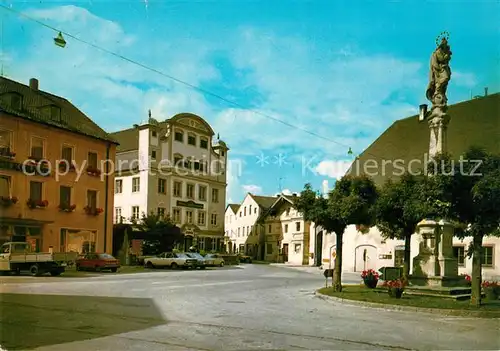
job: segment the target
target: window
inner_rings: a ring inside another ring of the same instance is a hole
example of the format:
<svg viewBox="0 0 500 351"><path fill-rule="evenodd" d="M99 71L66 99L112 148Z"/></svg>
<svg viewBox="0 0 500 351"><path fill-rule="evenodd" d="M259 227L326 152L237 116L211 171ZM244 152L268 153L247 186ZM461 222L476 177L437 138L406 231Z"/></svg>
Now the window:
<svg viewBox="0 0 500 351"><path fill-rule="evenodd" d="M192 224L193 222L193 212L191 210L187 210L189 211L186 211L186 221L188 224Z"/></svg>
<svg viewBox="0 0 500 351"><path fill-rule="evenodd" d="M9 156L12 146L11 144L12 140L12 133L9 131L4 130L0 130L0 155L3 156Z"/></svg>
<svg viewBox="0 0 500 351"><path fill-rule="evenodd" d="M238 227L238 232L237 230L238 234L238 237L240 237L240 229L242 228Z"/></svg>
<svg viewBox="0 0 500 351"><path fill-rule="evenodd" d="M494 266L493 265L493 246L483 246L482 251L483 249L482 264L482 265L490 267Z"/></svg>
<svg viewBox="0 0 500 351"><path fill-rule="evenodd" d="M218 203L219 201L219 190L217 189L212 189L212 202L214 203Z"/></svg>
<svg viewBox="0 0 500 351"><path fill-rule="evenodd" d="M221 151L221 156L224 156L225 154L225 153L222 149Z"/></svg>
<svg viewBox="0 0 500 351"><path fill-rule="evenodd" d="M257 208L254 208L254 214L258 213L257 212Z"/></svg>
<svg viewBox="0 0 500 351"><path fill-rule="evenodd" d="M178 208L174 208L173 211L173 219L174 223L181 223L181 210Z"/></svg>
<svg viewBox="0 0 500 351"><path fill-rule="evenodd" d="M300 253L301 248L301 244L294 244L294 249L295 253Z"/></svg>
<svg viewBox="0 0 500 351"><path fill-rule="evenodd" d="M139 192L140 190L140 179L139 177L135 177L133 178L132 179L132 192Z"/></svg>
<svg viewBox="0 0 500 351"><path fill-rule="evenodd" d="M36 137L32 137L31 140L31 154L30 156L37 160L45 158L44 157L44 141L42 138Z"/></svg>
<svg viewBox="0 0 500 351"><path fill-rule="evenodd" d="M16 110L21 110L23 105L23 96L15 93L11 95L11 107Z"/></svg>
<svg viewBox="0 0 500 351"><path fill-rule="evenodd" d="M156 159L156 152L157 151L153 150L151 152L151 157L152 159Z"/></svg>
<svg viewBox="0 0 500 351"><path fill-rule="evenodd" d="M205 186L199 185L198 190L198 197L200 201L206 201L206 193L207 187Z"/></svg>
<svg viewBox="0 0 500 351"><path fill-rule="evenodd" d="M61 152L61 159L66 161L70 164L73 160L73 147L69 146L63 146Z"/></svg>
<svg viewBox="0 0 500 351"><path fill-rule="evenodd" d="M268 225L268 233L271 233L272 231L272 225Z"/></svg>
<svg viewBox="0 0 500 351"><path fill-rule="evenodd" d="M176 197L181 197L182 191L182 183L177 181L174 181L173 186L173 195Z"/></svg>
<svg viewBox="0 0 500 351"><path fill-rule="evenodd" d="M30 200L35 201L42 201L43 194L42 193L43 188L43 184L42 182L30 181Z"/></svg>
<svg viewBox="0 0 500 351"><path fill-rule="evenodd" d="M204 138L200 138L200 147L204 149L208 149L208 140Z"/></svg>
<svg viewBox="0 0 500 351"><path fill-rule="evenodd" d="M206 224L206 216L205 212L201 211L199 211L198 214L198 225L203 226Z"/></svg>
<svg viewBox="0 0 500 351"><path fill-rule="evenodd" d="M191 145L196 146L196 136L192 134L189 134L188 137L188 144Z"/></svg>
<svg viewBox="0 0 500 351"><path fill-rule="evenodd" d="M183 142L184 140L184 133L181 131L176 131L175 134L174 139L179 142Z"/></svg>
<svg viewBox="0 0 500 351"><path fill-rule="evenodd" d="M187 184L186 191L186 197L192 199L194 199L194 185L192 184Z"/></svg>
<svg viewBox="0 0 500 351"><path fill-rule="evenodd" d="M394 252L394 266L397 267L402 267L404 264L404 250L400 250L396 249Z"/></svg>
<svg viewBox="0 0 500 351"><path fill-rule="evenodd" d="M165 194L166 194L166 180L164 179L158 179L158 193Z"/></svg>
<svg viewBox="0 0 500 351"><path fill-rule="evenodd" d="M97 191L93 190L88 190L87 193L87 206L88 206L92 209L96 209L97 207Z"/></svg>
<svg viewBox="0 0 500 351"><path fill-rule="evenodd" d="M11 195L11 178L7 176L0 176L0 197L10 197Z"/></svg>
<svg viewBox="0 0 500 351"><path fill-rule="evenodd" d="M244 228L243 226L242 231L243 236L245 236L246 231L245 233L245 226Z"/></svg>
<svg viewBox="0 0 500 351"><path fill-rule="evenodd" d="M152 131L152 137L157 137L157 132L156 131Z"/></svg>
<svg viewBox="0 0 500 351"><path fill-rule="evenodd" d="M247 226L247 236L251 235L250 234L250 228L251 227Z"/></svg>
<svg viewBox="0 0 500 351"><path fill-rule="evenodd" d="M252 211L252 205L249 205L249 215L251 215Z"/></svg>
<svg viewBox="0 0 500 351"><path fill-rule="evenodd" d="M122 179L118 179L116 180L115 181L115 194L122 193L123 187L123 181Z"/></svg>
<svg viewBox="0 0 500 351"><path fill-rule="evenodd" d="M183 156L179 154L175 154L177 155L174 155L174 166L178 167L183 166L183 161L182 163L183 157Z"/></svg>
<svg viewBox="0 0 500 351"><path fill-rule="evenodd" d="M71 207L71 187L65 186L60 186L60 200L59 205L60 203L61 207L68 208L70 205Z"/></svg>
<svg viewBox="0 0 500 351"><path fill-rule="evenodd" d="M161 207L158 207L157 212L157 213L160 218L164 218L165 216L165 208Z"/></svg>
<svg viewBox="0 0 500 351"><path fill-rule="evenodd" d="M132 206L132 219L139 219L139 214L140 216L139 210L139 206Z"/></svg>
<svg viewBox="0 0 500 351"><path fill-rule="evenodd" d="M120 207L116 207L115 210L115 223L120 223L122 218L122 208Z"/></svg>
<svg viewBox="0 0 500 351"><path fill-rule="evenodd" d="M284 232L287 233L288 233L288 224L285 224L284 228Z"/></svg>
<svg viewBox="0 0 500 351"><path fill-rule="evenodd" d="M98 158L97 153L93 152L88 152L88 165L86 166L93 168L93 169L97 169L98 162Z"/></svg>
<svg viewBox="0 0 500 351"><path fill-rule="evenodd" d="M217 214L212 214L211 217L211 225L213 226L217 226Z"/></svg>
<svg viewBox="0 0 500 351"><path fill-rule="evenodd" d="M294 223L296 224L296 231L300 231L301 229L301 223L299 222Z"/></svg>
<svg viewBox="0 0 500 351"><path fill-rule="evenodd" d="M55 121L60 121L61 117L61 111L60 107L53 105L51 105L49 109L50 118Z"/></svg>
<svg viewBox="0 0 500 351"><path fill-rule="evenodd" d="M244 212L243 216L246 216L246 205L244 208Z"/></svg>
<svg viewBox="0 0 500 351"><path fill-rule="evenodd" d="M270 243L268 243L266 249L266 254L269 255L273 253L273 245Z"/></svg>
<svg viewBox="0 0 500 351"><path fill-rule="evenodd" d="M453 249L454 256L456 257L458 261L458 265L463 267L464 265L465 267L465 247L463 246L454 246Z"/></svg>

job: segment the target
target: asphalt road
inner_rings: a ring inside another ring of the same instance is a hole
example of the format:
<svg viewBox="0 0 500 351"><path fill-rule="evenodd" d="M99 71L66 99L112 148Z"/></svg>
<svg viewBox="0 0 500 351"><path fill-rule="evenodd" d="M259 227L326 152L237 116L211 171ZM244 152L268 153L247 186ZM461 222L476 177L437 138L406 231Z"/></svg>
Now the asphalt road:
<svg viewBox="0 0 500 351"><path fill-rule="evenodd" d="M206 271L163 271L130 275L104 275L94 278L34 278L28 283L2 284L0 299L0 343L5 350L21 349L86 351L91 350L263 350L500 350L499 320L464 318L366 308L325 301L314 296L314 290L325 285L320 272L314 274L286 268L263 265L244 265L242 269L228 268Z"/></svg>

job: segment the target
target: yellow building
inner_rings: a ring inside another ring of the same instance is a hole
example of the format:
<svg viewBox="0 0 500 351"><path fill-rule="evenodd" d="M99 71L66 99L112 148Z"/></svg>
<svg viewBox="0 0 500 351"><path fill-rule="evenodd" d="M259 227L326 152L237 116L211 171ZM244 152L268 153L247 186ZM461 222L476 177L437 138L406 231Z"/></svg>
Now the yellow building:
<svg viewBox="0 0 500 351"><path fill-rule="evenodd" d="M38 81L32 78L27 86L0 76L0 244L9 241L30 241L34 250L47 251L51 248L55 251L98 252L112 252L112 222L114 177L112 164L104 160L115 160L117 143L103 130L67 100L38 89Z"/></svg>

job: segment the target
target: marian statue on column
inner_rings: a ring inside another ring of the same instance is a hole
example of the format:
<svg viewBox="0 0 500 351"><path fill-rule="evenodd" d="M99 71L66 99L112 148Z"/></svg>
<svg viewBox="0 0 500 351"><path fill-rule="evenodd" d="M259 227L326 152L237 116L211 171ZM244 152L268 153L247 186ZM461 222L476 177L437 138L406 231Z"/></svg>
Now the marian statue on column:
<svg viewBox="0 0 500 351"><path fill-rule="evenodd" d="M444 108L447 104L447 98L446 94L448 83L451 77L451 70L449 64L452 53L446 36L442 36L441 41L431 56L430 65L429 82L426 93L427 99L431 101L434 107L439 107Z"/></svg>

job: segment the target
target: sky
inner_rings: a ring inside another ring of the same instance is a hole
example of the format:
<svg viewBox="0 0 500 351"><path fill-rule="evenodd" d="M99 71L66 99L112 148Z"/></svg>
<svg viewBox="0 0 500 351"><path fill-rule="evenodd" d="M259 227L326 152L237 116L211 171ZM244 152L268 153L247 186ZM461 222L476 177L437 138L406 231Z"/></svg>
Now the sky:
<svg viewBox="0 0 500 351"><path fill-rule="evenodd" d="M319 190L326 181L330 189L345 172L353 160L396 120L417 114L419 104L426 103L425 92L428 82L429 58L436 46L436 37L445 30L450 34L452 76L448 90L448 97L451 104L484 94L484 86L492 93L500 91L500 3L496 1L419 1L381 2L282 0L204 0L182 1L158 0L16 1L0 0L0 5L25 14L29 19L0 7L0 18L2 22L0 62L4 76L26 83L33 77L39 79L40 89L66 97L109 133L146 121L149 108L154 118L164 120L180 112L189 112L201 115L230 147L227 202L241 202L248 191L262 196L301 191L307 182ZM39 22L69 34L65 48L54 46L53 39L58 33Z"/></svg>

